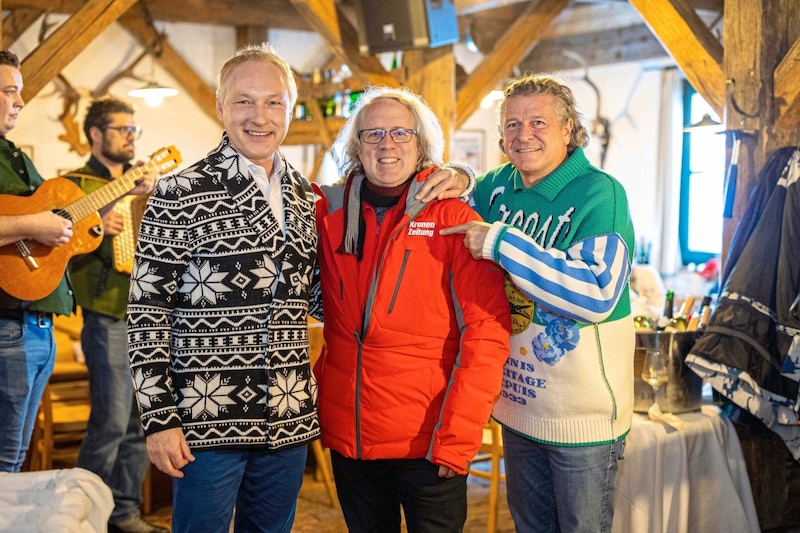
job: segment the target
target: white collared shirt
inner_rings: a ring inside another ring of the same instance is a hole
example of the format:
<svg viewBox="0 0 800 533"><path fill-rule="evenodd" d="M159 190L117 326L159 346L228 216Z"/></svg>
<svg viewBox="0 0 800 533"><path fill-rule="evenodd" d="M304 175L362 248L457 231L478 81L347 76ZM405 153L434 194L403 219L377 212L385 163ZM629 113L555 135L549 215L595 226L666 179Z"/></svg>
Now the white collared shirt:
<svg viewBox="0 0 800 533"><path fill-rule="evenodd" d="M240 156L268 203L275 217L279 221L284 236L286 230L281 192L280 176L283 174L284 166L283 158L277 153L273 156L273 166L271 175L267 175L266 170L262 167L253 163L241 154Z"/></svg>

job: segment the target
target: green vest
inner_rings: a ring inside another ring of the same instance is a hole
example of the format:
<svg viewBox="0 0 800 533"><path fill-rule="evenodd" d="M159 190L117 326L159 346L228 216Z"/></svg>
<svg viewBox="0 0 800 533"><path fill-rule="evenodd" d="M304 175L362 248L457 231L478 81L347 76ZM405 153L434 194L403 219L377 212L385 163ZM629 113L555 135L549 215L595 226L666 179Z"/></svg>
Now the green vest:
<svg viewBox="0 0 800 533"><path fill-rule="evenodd" d="M0 137L0 194L6 194L20 196L29 196L44 181L29 158L11 142L4 138ZM0 308L13 309L25 308L34 311L47 312L64 315L70 315L75 309L75 301L68 277L65 273L54 291L46 297L30 303L21 301L9 295L0 289Z"/></svg>
<svg viewBox="0 0 800 533"><path fill-rule="evenodd" d="M104 236L99 247L91 253L73 258L70 263L69 270L72 283L78 303L83 309L119 319L124 319L127 307L130 275L116 271L113 264L113 236ZM79 185L87 195L111 182L111 177L86 178L68 176L67 177ZM92 166L88 165L74 171L79 174L98 175Z"/></svg>

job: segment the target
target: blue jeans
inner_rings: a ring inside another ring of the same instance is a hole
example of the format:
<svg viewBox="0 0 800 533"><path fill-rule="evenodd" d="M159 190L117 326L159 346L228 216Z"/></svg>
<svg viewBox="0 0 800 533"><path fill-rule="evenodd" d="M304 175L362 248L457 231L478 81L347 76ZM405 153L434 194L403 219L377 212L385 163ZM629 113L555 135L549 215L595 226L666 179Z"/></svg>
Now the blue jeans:
<svg viewBox="0 0 800 533"><path fill-rule="evenodd" d="M149 464L144 438L135 401L127 349L126 321L84 310L81 338L89 376L91 411L86 434L80 449L77 465L95 473L111 488L115 504L110 519L112 523L139 513L141 501L141 489Z"/></svg>
<svg viewBox="0 0 800 533"><path fill-rule="evenodd" d="M55 358L55 344L51 319L42 319L31 313L26 313L25 320L0 319L0 472L19 472L24 461L34 427L39 405L44 389L53 370Z"/></svg>
<svg viewBox="0 0 800 533"><path fill-rule="evenodd" d="M503 437L508 503L517 533L586 532L611 532L613 518L615 485L618 468L618 460L623 458L624 438L612 444L575 447L546 445L525 438L504 428Z"/></svg>
<svg viewBox="0 0 800 533"><path fill-rule="evenodd" d="M227 451L193 451L196 460L182 468L184 478L173 478L172 533L228 533L234 509L236 509L234 531L244 533L290 533L294 520L297 501L303 479L308 447L304 445L298 447L274 452L257 450Z"/></svg>
<svg viewBox="0 0 800 533"><path fill-rule="evenodd" d="M406 519L407 531L411 533L457 533L463 530L467 512L467 475L457 475L452 478L438 477L438 466L425 459L389 459L361 460L348 458L331 450L332 466L341 507L350 533L399 533L401 529L401 506Z"/></svg>

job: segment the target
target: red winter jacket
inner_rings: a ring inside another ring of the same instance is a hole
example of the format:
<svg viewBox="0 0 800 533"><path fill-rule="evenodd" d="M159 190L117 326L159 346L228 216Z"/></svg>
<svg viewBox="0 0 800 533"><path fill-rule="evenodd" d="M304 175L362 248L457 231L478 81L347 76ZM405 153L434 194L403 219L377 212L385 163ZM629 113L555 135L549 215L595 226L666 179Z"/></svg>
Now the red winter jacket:
<svg viewBox="0 0 800 533"><path fill-rule="evenodd" d="M363 259L337 252L343 239L345 214L340 190L337 198L322 196L317 202L317 225L320 236L319 255L323 294L325 352L314 367L319 386L319 409L323 444L347 457L361 459L424 458L464 475L481 442L482 432L500 388L503 366L509 352L510 314L501 271L492 262L473 260L460 235L440 236L439 229L481 219L469 206L456 199L423 204L412 199L431 171L418 173L397 205L389 210L378 229L373 208L362 201L365 223ZM350 176L344 194L355 194L353 180Z"/></svg>

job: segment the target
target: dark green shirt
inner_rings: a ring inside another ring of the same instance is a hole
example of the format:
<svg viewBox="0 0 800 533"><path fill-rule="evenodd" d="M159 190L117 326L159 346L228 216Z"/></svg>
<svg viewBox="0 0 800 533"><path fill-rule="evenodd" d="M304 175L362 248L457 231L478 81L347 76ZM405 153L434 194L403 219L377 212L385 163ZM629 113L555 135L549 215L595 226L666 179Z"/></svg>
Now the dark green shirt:
<svg viewBox="0 0 800 533"><path fill-rule="evenodd" d="M0 136L0 194L4 194L20 196L30 196L44 181L29 158L11 142ZM9 295L0 289L0 308L7 309L17 309L24 308L34 311L48 312L65 315L71 314L75 309L75 300L66 273L54 291L44 298L33 302L21 301ZM37 209L32 209L31 214L36 213Z"/></svg>

